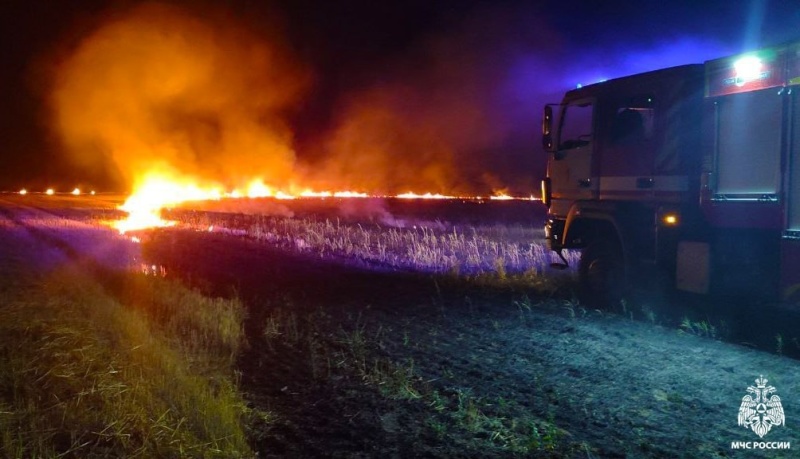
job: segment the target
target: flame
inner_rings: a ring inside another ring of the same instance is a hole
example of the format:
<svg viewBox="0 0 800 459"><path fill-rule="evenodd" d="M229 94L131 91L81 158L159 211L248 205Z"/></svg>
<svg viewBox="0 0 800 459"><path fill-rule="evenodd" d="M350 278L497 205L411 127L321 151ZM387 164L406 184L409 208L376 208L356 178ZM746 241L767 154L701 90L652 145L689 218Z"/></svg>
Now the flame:
<svg viewBox="0 0 800 459"><path fill-rule="evenodd" d="M412 191L396 195L373 195L363 192L347 190L343 191L319 191L307 188L282 190L268 185L261 179L253 179L242 188L235 188L230 191L225 191L224 187L216 184L199 185L197 179L185 178L166 172L152 172L140 180L134 191L119 209L129 213L126 219L111 223L121 233L150 228L171 226L176 223L161 218L161 210L192 201L204 201L226 199L239 199L268 198L286 200L309 198L330 198L347 199L370 198L393 198L410 200L485 199L478 197L460 197L428 192L420 194ZM515 197L502 193L488 198L494 200L533 200L533 197Z"/></svg>
<svg viewBox="0 0 800 459"><path fill-rule="evenodd" d="M20 196L21 195L27 195L28 192L27 189L24 188L19 191Z"/></svg>
<svg viewBox="0 0 800 459"><path fill-rule="evenodd" d="M76 187L76 188L73 189L71 193L72 195L79 196L81 193L80 189Z"/></svg>
<svg viewBox="0 0 800 459"><path fill-rule="evenodd" d="M128 213L128 217L124 220L116 222L112 225L122 233L129 231L174 225L174 222L163 220L160 215L162 209L188 201L199 200L217 200L221 198L222 194L219 188L211 187L205 189L187 180L182 181L160 173L149 173L141 182L134 192L119 209Z"/></svg>
<svg viewBox="0 0 800 459"><path fill-rule="evenodd" d="M265 197L270 197L274 196L274 191L269 187L265 185L262 181L258 180L254 180L248 185L247 190L247 196L252 198Z"/></svg>
<svg viewBox="0 0 800 459"><path fill-rule="evenodd" d="M299 197L306 198L367 198L372 196L367 193L360 192L354 191L317 191L306 189L299 194Z"/></svg>
<svg viewBox="0 0 800 459"><path fill-rule="evenodd" d="M341 198L366 198L370 196L366 193L362 193L351 191L342 191L338 192L334 192L334 197Z"/></svg>
<svg viewBox="0 0 800 459"><path fill-rule="evenodd" d="M272 198L286 200L296 199L298 195L269 186L260 179L254 179L247 184L245 195L238 188L228 192L221 186L213 184L209 185L199 185L195 179L175 177L165 172L151 172L144 177L131 195L119 209L128 213L127 218L111 224L122 233L149 228L172 226L175 222L162 219L160 214L162 209L172 207L186 202L244 198ZM309 195L321 195L334 193L316 193L308 190Z"/></svg>
<svg viewBox="0 0 800 459"><path fill-rule="evenodd" d="M402 199L455 199L455 197L436 193L436 194L430 192L423 194L417 194L413 192L409 192L397 195L396 197Z"/></svg>
<svg viewBox="0 0 800 459"><path fill-rule="evenodd" d="M55 193L53 189L52 188L48 188L45 193L48 195L52 196Z"/></svg>

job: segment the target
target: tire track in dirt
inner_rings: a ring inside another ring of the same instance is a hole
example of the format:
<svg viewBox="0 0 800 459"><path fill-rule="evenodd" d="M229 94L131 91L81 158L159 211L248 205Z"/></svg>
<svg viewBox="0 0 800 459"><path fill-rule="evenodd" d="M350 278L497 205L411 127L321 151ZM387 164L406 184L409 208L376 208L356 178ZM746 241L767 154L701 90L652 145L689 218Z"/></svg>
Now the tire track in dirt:
<svg viewBox="0 0 800 459"><path fill-rule="evenodd" d="M19 279L36 274L53 267L65 260L66 256L62 250L56 246L43 240L31 226L22 221L14 210L18 206L0 198L0 230L2 234L0 238L4 243L0 245L2 265L5 272L3 276L12 279Z"/></svg>
<svg viewBox="0 0 800 459"><path fill-rule="evenodd" d="M74 209L65 209L71 218L50 210L0 199L0 213L43 245L49 246L51 251L58 250L63 256L85 268L100 278L106 277L111 271L123 271L135 268L142 262L138 246L109 228L95 224L84 223L79 217L87 218L88 214L80 212L68 212Z"/></svg>

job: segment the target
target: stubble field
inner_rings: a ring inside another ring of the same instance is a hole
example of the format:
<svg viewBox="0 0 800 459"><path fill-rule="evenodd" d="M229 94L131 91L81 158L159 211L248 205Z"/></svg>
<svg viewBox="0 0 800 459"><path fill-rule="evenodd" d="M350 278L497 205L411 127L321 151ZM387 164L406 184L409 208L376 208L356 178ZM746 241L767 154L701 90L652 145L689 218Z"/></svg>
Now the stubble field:
<svg viewBox="0 0 800 459"><path fill-rule="evenodd" d="M784 355L798 345L789 332L769 337L756 349L742 344L739 321L716 306L694 309L642 294L612 311L596 310L575 300L573 271L552 272L542 238L543 209L534 202L403 202L395 200L220 201L166 212L177 226L120 236L103 223L122 215L114 209L120 197L0 196L0 268L2 272L0 318L0 428L3 450L8 457L50 456L375 457L792 457L792 451L734 451L730 442L760 440L752 431L736 425L740 401L759 374L768 378L784 402L788 423L775 427L762 441L795 442L798 432L793 420L795 401L800 400L800 364Z"/></svg>

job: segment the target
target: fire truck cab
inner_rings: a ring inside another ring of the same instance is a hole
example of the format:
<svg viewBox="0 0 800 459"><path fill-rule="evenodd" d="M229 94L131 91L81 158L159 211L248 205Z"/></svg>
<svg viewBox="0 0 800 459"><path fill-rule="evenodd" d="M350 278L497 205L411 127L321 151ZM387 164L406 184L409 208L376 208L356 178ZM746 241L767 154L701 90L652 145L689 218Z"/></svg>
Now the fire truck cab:
<svg viewBox="0 0 800 459"><path fill-rule="evenodd" d="M763 300L794 300L800 286L800 43L615 79L571 90L557 107L545 106L542 143L548 155L547 177L542 181L543 202L549 207L545 232L551 250L582 249L579 273L584 294L594 302L609 303L623 297L632 282L666 281L676 289L701 294L716 294Z"/></svg>

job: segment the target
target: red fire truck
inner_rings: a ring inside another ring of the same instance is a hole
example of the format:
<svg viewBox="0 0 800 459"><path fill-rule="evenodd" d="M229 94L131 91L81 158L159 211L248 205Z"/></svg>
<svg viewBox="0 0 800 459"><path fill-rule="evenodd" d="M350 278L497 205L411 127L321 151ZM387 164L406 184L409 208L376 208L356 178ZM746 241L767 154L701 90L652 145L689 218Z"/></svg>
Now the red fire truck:
<svg viewBox="0 0 800 459"><path fill-rule="evenodd" d="M679 291L772 301L797 302L800 292L800 42L730 57L639 74L581 87L567 92L559 104L545 106L542 129L544 149L548 152L547 176L542 182L543 201L549 208L546 235L550 248L560 254L563 249L583 249L578 270L584 292L592 301L607 302L622 298L631 284L666 280Z"/></svg>

